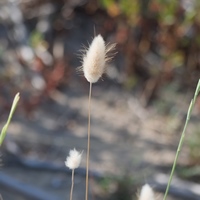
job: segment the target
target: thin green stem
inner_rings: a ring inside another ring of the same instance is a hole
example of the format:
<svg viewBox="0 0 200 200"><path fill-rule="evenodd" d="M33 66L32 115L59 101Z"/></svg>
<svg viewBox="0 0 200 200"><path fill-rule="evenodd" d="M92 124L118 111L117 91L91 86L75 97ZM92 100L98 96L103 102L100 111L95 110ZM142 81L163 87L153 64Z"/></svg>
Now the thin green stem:
<svg viewBox="0 0 200 200"><path fill-rule="evenodd" d="M70 196L70 200L72 200L73 193L74 181L74 169L72 169L72 174L71 183L71 187Z"/></svg>
<svg viewBox="0 0 200 200"><path fill-rule="evenodd" d="M86 169L86 187L85 196L85 200L88 200L88 188L89 182L88 184L89 180L88 182L89 172L89 168L90 152L90 130L91 124L90 126L91 122L90 124L91 118L91 98L92 88L92 84L90 81L89 95L88 110L88 137L87 150L87 154Z"/></svg>
<svg viewBox="0 0 200 200"><path fill-rule="evenodd" d="M199 79L196 89L194 96L194 98L192 99L188 109L187 115L185 123L181 136L178 147L176 153L174 161L170 175L169 179L163 200L166 200L168 193L172 180L176 166L179 154L185 137L185 133L188 123L190 119L191 113L193 109L195 102L200 90L200 79Z"/></svg>

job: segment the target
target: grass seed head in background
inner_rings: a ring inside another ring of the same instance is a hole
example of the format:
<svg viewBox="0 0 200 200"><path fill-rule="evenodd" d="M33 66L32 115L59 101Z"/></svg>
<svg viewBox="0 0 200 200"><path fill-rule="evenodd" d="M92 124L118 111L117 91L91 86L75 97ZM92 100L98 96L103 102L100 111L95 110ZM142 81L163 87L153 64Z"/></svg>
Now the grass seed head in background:
<svg viewBox="0 0 200 200"><path fill-rule="evenodd" d="M140 193L139 200L155 200L154 193L151 187L147 184L145 184L142 188Z"/></svg>
<svg viewBox="0 0 200 200"><path fill-rule="evenodd" d="M81 161L82 153L83 152L78 152L75 148L72 150L70 150L69 155L66 160L65 163L65 164L68 168L72 170L72 174L71 181L72 179L71 187L70 196L70 200L72 200L73 196L74 179L74 170L79 167Z"/></svg>
<svg viewBox="0 0 200 200"><path fill-rule="evenodd" d="M105 65L112 57L108 56L109 52L110 52L115 49L115 44L107 45L105 45L105 42L101 35L97 35L93 40L90 46L86 51L84 55L83 54L82 66L81 68L84 74L84 75L88 82L93 83L97 82L102 75L105 71Z"/></svg>
<svg viewBox="0 0 200 200"><path fill-rule="evenodd" d="M73 170L79 167L81 160L82 154L83 153L78 151L74 148L73 150L70 150L69 155L66 160L65 163L65 164L69 169Z"/></svg>

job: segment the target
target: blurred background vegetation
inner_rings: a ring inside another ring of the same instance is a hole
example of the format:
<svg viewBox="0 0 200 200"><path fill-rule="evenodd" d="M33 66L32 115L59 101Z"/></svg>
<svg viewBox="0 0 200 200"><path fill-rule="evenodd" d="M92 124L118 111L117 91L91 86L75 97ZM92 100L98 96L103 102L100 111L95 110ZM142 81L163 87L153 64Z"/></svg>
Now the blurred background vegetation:
<svg viewBox="0 0 200 200"><path fill-rule="evenodd" d="M41 99L48 98L49 93L56 88L60 88L69 84L70 80L74 75L74 69L76 65L80 65L80 60L78 64L76 55L80 47L81 43L85 43L93 33L95 28L96 34L100 33L104 36L106 40L117 43L117 48L118 54L115 60L117 68L112 68L108 73L110 79L131 90L138 89L144 91L145 97L145 103L148 104L156 95L158 91L162 86L175 81L182 90L194 88L199 77L200 61L199 57L200 37L199 33L200 25L200 17L199 13L200 5L200 1L190 0L172 1L164 0L117 0L78 0L74 1L70 0L59 0L55 1L45 0L14 0L12 1L4 0L0 2L0 23L1 29L0 34L1 92L1 110L6 109L9 104L7 100L9 95L18 91L22 91L23 100L22 104L26 112L30 112L33 107L40 103ZM76 44L70 40L69 34L75 33L77 38ZM92 19L88 23L88 18Z"/></svg>

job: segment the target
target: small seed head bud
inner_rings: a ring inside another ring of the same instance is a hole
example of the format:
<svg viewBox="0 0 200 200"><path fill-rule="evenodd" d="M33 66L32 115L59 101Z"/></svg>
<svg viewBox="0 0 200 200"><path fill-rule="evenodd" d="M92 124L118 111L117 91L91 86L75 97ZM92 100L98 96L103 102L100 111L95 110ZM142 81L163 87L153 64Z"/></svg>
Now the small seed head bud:
<svg viewBox="0 0 200 200"><path fill-rule="evenodd" d="M70 150L69 155L66 160L65 163L65 164L68 168L73 170L74 169L78 168L80 164L82 155L82 152L78 152L75 148L72 150Z"/></svg>
<svg viewBox="0 0 200 200"><path fill-rule="evenodd" d="M154 193L151 187L147 184L145 184L142 188L140 193L139 200L155 200Z"/></svg>

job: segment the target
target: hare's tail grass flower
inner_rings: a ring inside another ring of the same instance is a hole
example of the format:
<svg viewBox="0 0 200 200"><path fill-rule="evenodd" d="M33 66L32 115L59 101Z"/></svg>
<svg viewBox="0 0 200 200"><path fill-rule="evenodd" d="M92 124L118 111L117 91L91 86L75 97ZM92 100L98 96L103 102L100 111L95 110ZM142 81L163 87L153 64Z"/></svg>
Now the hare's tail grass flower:
<svg viewBox="0 0 200 200"><path fill-rule="evenodd" d="M78 68L79 74L81 70L83 73L86 79L90 84L89 95L88 118L88 140L87 151L86 172L86 183L85 200L88 200L88 181L89 167L90 147L90 121L91 99L92 87L92 83L96 83L102 76L105 71L105 67L107 62L111 60L114 55L114 54L109 55L115 48L115 44L110 44L106 45L104 40L101 35L97 35L93 40L91 44L88 49L84 47L82 51L83 54L82 59L82 66Z"/></svg>
<svg viewBox="0 0 200 200"><path fill-rule="evenodd" d="M74 170L79 167L81 160L82 154L83 153L78 151L74 148L73 150L70 150L69 155L66 159L65 163L66 167L67 167L72 170L72 180L71 187L70 196L70 200L72 200L73 193L74 181Z"/></svg>
<svg viewBox="0 0 200 200"><path fill-rule="evenodd" d="M97 35L93 40L91 44L88 48L85 45L80 52L82 56L81 55L82 61L82 66L78 68L78 70L76 71L83 73L88 82L93 83L97 82L101 76L102 76L105 71L105 67L107 62L108 62L113 58L114 54L112 53L115 48L116 45L114 44L108 44L106 45L104 40L101 35Z"/></svg>
<svg viewBox="0 0 200 200"><path fill-rule="evenodd" d="M154 192L153 191L151 187L147 184L145 184L142 188L140 192L139 199L140 200L155 200Z"/></svg>
<svg viewBox="0 0 200 200"><path fill-rule="evenodd" d="M70 150L69 155L66 160L65 163L65 164L69 169L73 170L79 167L81 160L82 154L83 153L78 151L74 148L73 150Z"/></svg>

